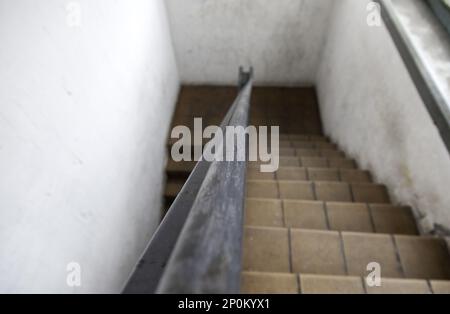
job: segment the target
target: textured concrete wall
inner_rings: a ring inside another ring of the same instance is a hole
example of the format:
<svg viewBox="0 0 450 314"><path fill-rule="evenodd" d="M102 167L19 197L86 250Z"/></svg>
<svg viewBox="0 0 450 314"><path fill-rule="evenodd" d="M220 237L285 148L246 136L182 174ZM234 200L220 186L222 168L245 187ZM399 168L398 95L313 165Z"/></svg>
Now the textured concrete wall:
<svg viewBox="0 0 450 314"><path fill-rule="evenodd" d="M184 83L236 84L238 65L254 65L257 84L292 85L313 84L328 23L328 18L333 0L253 0L249 1L237 0L167 0L180 75Z"/></svg>
<svg viewBox="0 0 450 314"><path fill-rule="evenodd" d="M377 27L369 27L366 22L367 13L366 8L368 1L353 0L336 1L331 19L327 42L322 57L318 78L318 90L324 127L328 134L365 168L371 170L379 182L386 183L395 201L412 206L426 232L440 225L450 228L450 160L449 155L419 95L385 26Z"/></svg>
<svg viewBox="0 0 450 314"><path fill-rule="evenodd" d="M165 142L179 84L164 3L160 0L86 0L69 2L57 0L0 0L0 288L0 292L56 292L60 293L119 292L159 220L165 153ZM71 261L81 265L81 287L70 287L66 284L67 266Z"/></svg>

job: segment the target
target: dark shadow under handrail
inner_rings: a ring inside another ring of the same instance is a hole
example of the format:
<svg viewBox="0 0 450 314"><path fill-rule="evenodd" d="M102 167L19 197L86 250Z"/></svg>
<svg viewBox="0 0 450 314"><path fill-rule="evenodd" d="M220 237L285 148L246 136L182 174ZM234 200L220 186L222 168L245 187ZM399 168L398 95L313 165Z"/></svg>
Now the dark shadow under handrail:
<svg viewBox="0 0 450 314"><path fill-rule="evenodd" d="M149 243L139 262L130 277L123 291L124 294L141 293L239 293L242 229L246 165L241 161L207 161L202 158L197 164ZM244 73L241 67L239 78L239 94L221 124L224 135L227 126L241 126L245 128L248 124L250 101L252 86L252 70Z"/></svg>

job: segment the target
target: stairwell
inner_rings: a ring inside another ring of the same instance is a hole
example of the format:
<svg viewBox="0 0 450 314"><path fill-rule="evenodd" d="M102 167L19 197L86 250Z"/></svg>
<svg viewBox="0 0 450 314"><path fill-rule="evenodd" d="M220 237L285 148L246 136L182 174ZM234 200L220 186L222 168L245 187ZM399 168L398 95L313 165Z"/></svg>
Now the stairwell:
<svg viewBox="0 0 450 314"><path fill-rule="evenodd" d="M274 173L260 173L258 162L248 163L241 289L241 293L352 293L450 293L450 258L446 242L438 237L420 235L410 208L393 204L385 186L372 180L372 176L368 171L358 168L357 164L328 138L322 134L320 115L314 90L310 88L255 88L252 96L251 125L280 125L280 169ZM185 87L180 96L177 112L174 119L174 125L192 123L192 117L204 116L211 124L218 124L235 94L235 89L215 87ZM169 160L167 167L168 183L165 195L168 207L180 189L195 164L187 162L177 163ZM365 279L379 264L381 273L381 286L371 286Z"/></svg>

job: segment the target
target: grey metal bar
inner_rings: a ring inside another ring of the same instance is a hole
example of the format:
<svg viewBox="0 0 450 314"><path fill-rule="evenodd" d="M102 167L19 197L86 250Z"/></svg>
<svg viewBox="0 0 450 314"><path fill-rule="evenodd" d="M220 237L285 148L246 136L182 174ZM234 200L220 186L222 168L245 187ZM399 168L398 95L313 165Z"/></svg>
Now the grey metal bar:
<svg viewBox="0 0 450 314"><path fill-rule="evenodd" d="M449 153L450 153L450 124L449 105L442 96L438 88L431 77L430 77L410 41L402 30L399 20L396 18L391 0L376 0L382 6L382 17L389 32L397 48L426 107L433 121L438 129L442 139Z"/></svg>
<svg viewBox="0 0 450 314"><path fill-rule="evenodd" d="M189 215L157 290L158 293L179 293L183 294L202 293L238 293L240 288L241 257L243 224L243 212L245 193L245 183L246 161L240 161L224 162L213 162L207 174ZM228 125L247 127L252 86L251 73L248 81L237 99L237 107ZM235 152L237 152L237 141L235 141Z"/></svg>
<svg viewBox="0 0 450 314"><path fill-rule="evenodd" d="M203 159L199 161L152 238L135 268L123 290L123 294L142 294L155 293L170 257L179 238L182 229L185 225L187 218L198 198L206 193L199 191L208 189L207 184L205 182L212 163ZM221 125L222 130L233 121L246 124L248 119L248 111L250 92L248 87L242 90L225 117ZM246 86L251 86L251 76L252 70L247 74L240 68L239 80L239 84L250 82ZM245 182L245 173L242 172L242 165L239 165L238 169L229 172L236 180ZM227 195L240 198L242 202L244 197L239 194L233 195L231 191ZM242 229L242 221L238 219L234 224L241 224L240 228ZM247 102L242 105L244 98L247 98ZM218 197L223 194L222 190ZM222 163L232 166L225 162ZM239 263L235 266L239 267Z"/></svg>

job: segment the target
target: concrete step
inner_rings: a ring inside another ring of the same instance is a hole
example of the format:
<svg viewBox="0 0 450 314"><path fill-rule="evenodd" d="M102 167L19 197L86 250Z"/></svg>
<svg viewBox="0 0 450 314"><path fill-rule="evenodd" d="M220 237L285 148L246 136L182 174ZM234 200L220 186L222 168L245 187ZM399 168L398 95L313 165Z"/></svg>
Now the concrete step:
<svg viewBox="0 0 450 314"><path fill-rule="evenodd" d="M306 157L292 156L280 156L279 161L279 167L301 167L324 168L351 169L356 169L357 166L354 160L346 158L340 157L312 157L304 156ZM265 163L257 162L249 162L249 167L258 167Z"/></svg>
<svg viewBox="0 0 450 314"><path fill-rule="evenodd" d="M271 294L275 293L296 294L379 294L450 294L450 281L440 281L416 279L382 278L381 286L369 286L364 277L302 274L270 273L256 272L243 272L241 280L241 292L247 294Z"/></svg>
<svg viewBox="0 0 450 314"><path fill-rule="evenodd" d="M270 199L250 199L246 199L245 216L245 225L259 227L278 227L299 228L321 230L347 231L377 233L404 234L417 235L418 233L413 215L410 208L390 205L386 205L359 203L339 203L316 201L301 201Z"/></svg>
<svg viewBox="0 0 450 314"><path fill-rule="evenodd" d="M169 175L176 174L183 174L187 176L191 173L197 163L194 161L188 161L176 162L171 159L169 159L169 160L166 167L166 171Z"/></svg>
<svg viewBox="0 0 450 314"><path fill-rule="evenodd" d="M358 183L363 182L368 183L372 182L370 173L367 171L355 169L320 168L309 167L282 167L273 173L262 173L259 168L253 167L248 167L247 172L247 180L270 180L293 181L332 181L353 182Z"/></svg>
<svg viewBox="0 0 450 314"><path fill-rule="evenodd" d="M326 136L318 135L297 134L283 134L283 133L279 135L280 140L288 142L289 141L295 142L298 141L304 141L323 142L330 142L328 138Z"/></svg>
<svg viewBox="0 0 450 314"><path fill-rule="evenodd" d="M300 171L290 171L290 169L281 169L276 173L267 174L257 177L264 177L268 178L276 176L282 178L305 178L305 180L247 180L247 196L254 198L278 198L289 199L333 201L354 202L389 203L389 198L384 186L366 182L370 177L366 172L358 171L353 171L330 169L332 170L312 168L299 168ZM173 172L169 174L165 196L176 196L180 191L187 177ZM250 171L249 177L255 177ZM330 179L325 182L320 179Z"/></svg>
<svg viewBox="0 0 450 314"><path fill-rule="evenodd" d="M185 181L183 180L171 180L166 183L166 187L164 195L167 198L175 198L179 193L184 185Z"/></svg>
<svg viewBox="0 0 450 314"><path fill-rule="evenodd" d="M382 277L391 278L399 278L445 280L450 280L450 258L445 241L435 237L423 237L404 235L377 234L348 232L326 231L286 228L250 227L246 226L244 230L243 263L243 271L290 273L300 273L320 275L347 276L364 276L368 275L367 266L371 263L378 263L381 268Z"/></svg>
<svg viewBox="0 0 450 314"><path fill-rule="evenodd" d="M270 180L247 180L247 197L252 198L273 198L299 200L315 200L324 201L347 202L370 203L385 204L390 203L389 197L385 186L371 183L359 183L307 181L292 181Z"/></svg>

